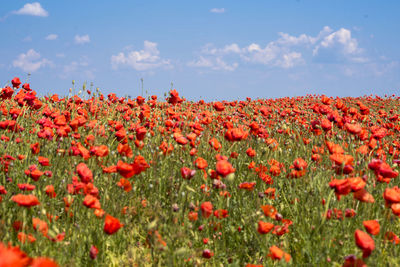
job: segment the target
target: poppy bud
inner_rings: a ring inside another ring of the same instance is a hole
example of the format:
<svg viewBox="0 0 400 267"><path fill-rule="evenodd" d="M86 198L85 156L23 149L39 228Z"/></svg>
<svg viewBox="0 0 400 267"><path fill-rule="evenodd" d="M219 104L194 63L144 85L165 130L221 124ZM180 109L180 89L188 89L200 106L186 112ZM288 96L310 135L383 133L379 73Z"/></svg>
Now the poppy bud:
<svg viewBox="0 0 400 267"><path fill-rule="evenodd" d="M96 259L98 252L98 250L96 246L92 245L90 249L90 255L91 259Z"/></svg>

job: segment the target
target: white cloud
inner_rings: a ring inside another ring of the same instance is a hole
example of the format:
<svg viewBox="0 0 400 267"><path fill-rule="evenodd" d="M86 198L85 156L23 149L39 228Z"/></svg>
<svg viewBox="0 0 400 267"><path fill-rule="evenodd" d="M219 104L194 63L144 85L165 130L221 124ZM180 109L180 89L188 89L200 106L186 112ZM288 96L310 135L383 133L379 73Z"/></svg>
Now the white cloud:
<svg viewBox="0 0 400 267"><path fill-rule="evenodd" d="M341 29L331 34L324 38L320 45L323 47L331 47L335 45L337 43L341 44L343 47L343 52L347 54L351 54L359 52L357 40L356 39L351 37L351 31L343 28L341 28Z"/></svg>
<svg viewBox="0 0 400 267"><path fill-rule="evenodd" d="M47 40L56 40L58 37L58 35L56 34L50 34L44 38Z"/></svg>
<svg viewBox="0 0 400 267"><path fill-rule="evenodd" d="M281 58L282 59L277 60L276 65L277 66L284 68L290 68L303 63L302 54L297 52L289 52L291 53L283 54Z"/></svg>
<svg viewBox="0 0 400 267"><path fill-rule="evenodd" d="M324 36L316 45L313 50L313 56L317 61L322 62L334 62L343 63L347 62L358 63L366 63L370 61L370 59L366 57L363 49L358 46L358 42L356 38L352 37L352 34L350 30L342 28L337 31L333 32L328 35Z"/></svg>
<svg viewBox="0 0 400 267"><path fill-rule="evenodd" d="M225 13L225 8L213 8L209 11L212 13Z"/></svg>
<svg viewBox="0 0 400 267"><path fill-rule="evenodd" d="M144 41L144 47L142 50L136 51L121 52L116 55L112 55L111 60L112 68L117 69L121 66L127 66L132 68L138 71L145 71L153 69L160 67L172 67L170 61L168 60L161 59L159 55L160 53L157 47L157 43L152 42L148 41Z"/></svg>
<svg viewBox="0 0 400 267"><path fill-rule="evenodd" d="M90 41L90 37L87 33L86 35L81 35L83 36L77 35L75 35L74 39L76 44L82 44L89 43Z"/></svg>
<svg viewBox="0 0 400 267"><path fill-rule="evenodd" d="M40 68L45 66L48 65L52 65L52 62L44 58L41 58L41 56L39 53L32 49L26 52L28 53L23 53L18 56L13 62L13 66L21 69L25 72L34 72Z"/></svg>
<svg viewBox="0 0 400 267"><path fill-rule="evenodd" d="M215 48L212 44L208 44L204 46L201 52L204 54L211 55L224 55L232 53L241 53L241 50L239 46L235 43L232 44L228 45L227 45L221 49L219 49Z"/></svg>
<svg viewBox="0 0 400 267"><path fill-rule="evenodd" d="M309 59L314 58L319 61L332 62L340 62L365 63L369 61L364 55L363 49L359 48L357 40L351 36L351 31L344 28L334 31L326 25L317 35L313 36L305 34L304 33L297 36L293 36L287 33L279 32L279 36L276 40L268 42L265 46L255 43L241 47L235 43L230 44L220 48L218 48L209 43L201 49L199 59L188 63L189 66L196 67L210 68L215 70L226 69L222 65L218 65L217 62L235 62L239 59L247 63L267 65L273 67L278 67L286 69L305 64L306 62L305 58ZM230 70L234 70L233 65L226 64Z"/></svg>
<svg viewBox="0 0 400 267"><path fill-rule="evenodd" d="M28 15L35 16L46 17L49 15L48 12L44 9L43 8L39 2L35 2L33 3L29 3L25 4L22 8L18 10L13 12L14 14L23 15Z"/></svg>
<svg viewBox="0 0 400 267"><path fill-rule="evenodd" d="M193 61L188 63L188 66L195 67L201 67L210 68L214 70L218 70L233 71L240 65L236 62L229 64L224 61L223 61L221 57L211 58L206 58L202 56L200 56L200 57L197 61Z"/></svg>
<svg viewBox="0 0 400 267"><path fill-rule="evenodd" d="M74 78L78 77L82 77L86 79L94 79L95 75L94 76L95 69L91 68L90 69L89 58L86 56L82 56L79 61L73 61L63 67L63 70L59 76L64 79L68 78L69 77L74 77ZM66 56L64 55L62 54L62 56Z"/></svg>

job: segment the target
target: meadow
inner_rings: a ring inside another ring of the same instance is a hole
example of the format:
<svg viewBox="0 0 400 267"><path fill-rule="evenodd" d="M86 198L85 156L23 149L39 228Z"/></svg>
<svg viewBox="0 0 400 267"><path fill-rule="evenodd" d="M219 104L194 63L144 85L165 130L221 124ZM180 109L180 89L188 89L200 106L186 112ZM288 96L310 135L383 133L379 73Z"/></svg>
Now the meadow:
<svg viewBox="0 0 400 267"><path fill-rule="evenodd" d="M400 193L398 177L400 147L399 96L332 97L312 95L274 99L247 99L240 101L217 101L211 102L187 100L175 90L170 90L164 100L156 96L125 98L85 88L76 95L65 97L54 95L39 97L30 85L16 78L0 92L0 266L348 266L400 266Z"/></svg>

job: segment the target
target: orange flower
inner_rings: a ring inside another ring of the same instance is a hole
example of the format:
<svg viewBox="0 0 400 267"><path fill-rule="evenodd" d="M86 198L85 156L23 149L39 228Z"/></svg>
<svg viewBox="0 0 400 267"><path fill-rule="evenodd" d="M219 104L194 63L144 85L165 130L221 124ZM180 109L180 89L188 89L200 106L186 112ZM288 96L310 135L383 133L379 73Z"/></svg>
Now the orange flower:
<svg viewBox="0 0 400 267"><path fill-rule="evenodd" d="M215 138L211 138L213 139L210 139L209 144L214 150L218 151L220 150L222 146L220 142Z"/></svg>
<svg viewBox="0 0 400 267"><path fill-rule="evenodd" d="M265 216L270 217L274 219L275 219L275 215L277 214L277 211L273 206L269 205L263 205L265 206L261 206L261 208L263 211Z"/></svg>
<svg viewBox="0 0 400 267"><path fill-rule="evenodd" d="M280 259L284 258L286 262L289 262L291 258L290 254L286 253L281 249L274 245L275 246L270 247L269 252L270 250L270 254L267 255L270 257L274 260L282 260Z"/></svg>
<svg viewBox="0 0 400 267"><path fill-rule="evenodd" d="M346 165L353 165L354 158L350 155L346 155L337 153L330 155L331 162L332 160L336 165L340 165L339 166L343 164Z"/></svg>
<svg viewBox="0 0 400 267"><path fill-rule="evenodd" d="M36 239L33 235L29 234L28 235L22 232L19 232L17 236L18 240L20 240L21 243L25 243L27 240L31 243L33 243L37 240Z"/></svg>
<svg viewBox="0 0 400 267"><path fill-rule="evenodd" d="M106 212L102 209L95 209L94 211L94 215L99 218L103 217L105 213Z"/></svg>
<svg viewBox="0 0 400 267"><path fill-rule="evenodd" d="M44 221L41 220L37 218L32 218L32 222L34 229L42 233L44 235L42 236L47 236L48 230L48 224Z"/></svg>
<svg viewBox="0 0 400 267"><path fill-rule="evenodd" d="M254 188L256 184L256 182L246 182L239 184L239 188L242 189L249 190L247 191L252 191Z"/></svg>
<svg viewBox="0 0 400 267"><path fill-rule="evenodd" d="M258 223L258 227L257 231L261 234L266 234L270 232L274 227L274 224L266 222L260 221Z"/></svg>
<svg viewBox="0 0 400 267"><path fill-rule="evenodd" d="M197 221L198 217L198 213L196 212L189 212L188 217L189 221Z"/></svg>
<svg viewBox="0 0 400 267"><path fill-rule="evenodd" d="M275 196L276 188L267 188L264 192L265 195L271 199L275 199Z"/></svg>
<svg viewBox="0 0 400 267"><path fill-rule="evenodd" d="M55 198L57 194L55 193L54 186L52 185L48 185L45 187L45 191L47 195L51 198Z"/></svg>
<svg viewBox="0 0 400 267"><path fill-rule="evenodd" d="M204 159L200 157L198 157L195 161L194 163L198 169L205 169L208 165L207 161Z"/></svg>

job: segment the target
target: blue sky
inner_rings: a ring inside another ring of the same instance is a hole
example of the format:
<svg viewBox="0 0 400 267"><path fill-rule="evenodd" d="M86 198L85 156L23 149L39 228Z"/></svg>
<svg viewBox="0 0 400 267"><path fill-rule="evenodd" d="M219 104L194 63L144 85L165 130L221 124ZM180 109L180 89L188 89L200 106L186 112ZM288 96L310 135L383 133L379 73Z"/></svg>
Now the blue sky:
<svg viewBox="0 0 400 267"><path fill-rule="evenodd" d="M107 94L113 92L120 96L128 95L135 97L141 93L141 77L149 95L161 96L171 88L171 82L181 95L193 100L203 99L212 100L297 96L316 93L334 96L359 96L373 94L397 94L400 88L400 30L400 1L339 0L313 1L309 0L217 1L157 1L149 0L143 1L43 0L38 2L18 1L3 1L0 7L0 31L2 38L0 45L0 87L16 76L26 81L30 72L29 83L40 94L56 93L66 95L74 79L77 92L85 81Z"/></svg>

